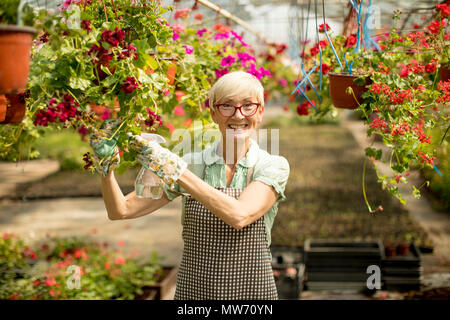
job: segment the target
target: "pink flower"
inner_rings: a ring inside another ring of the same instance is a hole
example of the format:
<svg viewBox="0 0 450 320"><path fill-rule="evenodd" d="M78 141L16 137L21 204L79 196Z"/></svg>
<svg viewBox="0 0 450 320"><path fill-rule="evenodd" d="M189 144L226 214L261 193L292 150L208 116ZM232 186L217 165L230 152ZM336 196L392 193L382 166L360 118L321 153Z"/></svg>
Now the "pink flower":
<svg viewBox="0 0 450 320"><path fill-rule="evenodd" d="M185 31L185 26L181 24L177 24L177 25L172 26L173 31L177 33L184 33Z"/></svg>
<svg viewBox="0 0 450 320"><path fill-rule="evenodd" d="M106 108L102 115L101 114L101 118L102 120L106 120L110 118L111 118L111 112L109 108Z"/></svg>
<svg viewBox="0 0 450 320"><path fill-rule="evenodd" d="M70 5L71 3L72 5L73 0L65 0L62 5L61 9L59 10L64 11L62 10L67 10L67 9Z"/></svg>
<svg viewBox="0 0 450 320"><path fill-rule="evenodd" d="M284 78L280 78L279 80L280 84L284 87L288 85L286 84L288 84L286 79Z"/></svg>
<svg viewBox="0 0 450 320"><path fill-rule="evenodd" d="M223 67L227 67L232 65L235 61L235 58L233 56L229 55L226 57L222 58L221 62L221 66Z"/></svg>
<svg viewBox="0 0 450 320"><path fill-rule="evenodd" d="M185 112L182 106L181 105L177 105L174 109L174 114L180 116L184 116L185 114Z"/></svg>
<svg viewBox="0 0 450 320"><path fill-rule="evenodd" d="M173 37L172 38L174 42L176 40L181 37L180 36L178 33L174 32L173 33Z"/></svg>
<svg viewBox="0 0 450 320"><path fill-rule="evenodd" d="M194 50L193 46L189 45L184 45L186 53L187 54L192 54Z"/></svg>
<svg viewBox="0 0 450 320"><path fill-rule="evenodd" d="M208 31L206 28L205 28L198 30L196 33L198 37L202 37L204 33Z"/></svg>
<svg viewBox="0 0 450 320"><path fill-rule="evenodd" d="M227 39L229 38L229 33L217 33L214 39L216 40Z"/></svg>
<svg viewBox="0 0 450 320"><path fill-rule="evenodd" d="M221 69L223 70L219 69L215 70L216 76L217 79L224 75L228 73L229 71L226 67L225 69Z"/></svg>

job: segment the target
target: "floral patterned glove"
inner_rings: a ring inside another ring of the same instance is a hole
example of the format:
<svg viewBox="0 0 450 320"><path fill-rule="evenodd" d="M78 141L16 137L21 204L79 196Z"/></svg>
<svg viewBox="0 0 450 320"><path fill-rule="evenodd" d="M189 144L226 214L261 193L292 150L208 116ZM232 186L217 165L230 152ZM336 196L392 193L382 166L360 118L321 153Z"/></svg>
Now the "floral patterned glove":
<svg viewBox="0 0 450 320"><path fill-rule="evenodd" d="M138 159L145 168L150 170L160 177L169 187L173 185L187 168L187 163L177 155L168 149L161 146L157 142L148 140L138 135L133 135L129 132L130 140L130 147L137 151Z"/></svg>
<svg viewBox="0 0 450 320"><path fill-rule="evenodd" d="M117 166L120 162L119 150L117 146L117 135L111 139L109 138L113 133L117 127L119 123L116 121L108 120L103 123L100 132L92 133L90 137L90 144L94 151L93 157L95 160L95 170L104 176L106 176L113 167Z"/></svg>

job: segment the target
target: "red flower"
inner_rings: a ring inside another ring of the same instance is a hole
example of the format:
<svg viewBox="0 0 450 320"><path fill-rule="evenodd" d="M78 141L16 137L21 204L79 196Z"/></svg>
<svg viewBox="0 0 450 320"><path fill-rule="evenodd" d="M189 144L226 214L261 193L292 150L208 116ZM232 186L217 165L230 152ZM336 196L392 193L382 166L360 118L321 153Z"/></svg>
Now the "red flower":
<svg viewBox="0 0 450 320"><path fill-rule="evenodd" d="M356 34L352 34L350 35L349 35L345 41L344 45L346 48L351 47L356 44L357 40Z"/></svg>
<svg viewBox="0 0 450 320"><path fill-rule="evenodd" d="M14 293L16 294L11 295L9 299L12 300L18 299L19 298L19 294L18 293Z"/></svg>
<svg viewBox="0 0 450 320"><path fill-rule="evenodd" d="M188 17L190 12L191 12L191 9L187 8L183 8L185 9L180 9L176 11L174 15L174 19L177 20L179 18L180 18L184 19Z"/></svg>
<svg viewBox="0 0 450 320"><path fill-rule="evenodd" d="M126 262L124 258L122 257L118 257L120 258L116 258L114 262L116 265L124 265Z"/></svg>
<svg viewBox="0 0 450 320"><path fill-rule="evenodd" d="M48 278L45 280L45 284L50 287L51 286L55 286L57 284L55 279L53 277L49 277L51 278Z"/></svg>
<svg viewBox="0 0 450 320"><path fill-rule="evenodd" d="M321 24L319 27L319 31L320 33L324 33L325 31L325 27L327 32L328 30L329 32L330 28L329 26L326 22L325 24Z"/></svg>
<svg viewBox="0 0 450 320"><path fill-rule="evenodd" d="M434 64L430 63L425 66L425 71L428 73L432 73L436 71L436 66Z"/></svg>
<svg viewBox="0 0 450 320"><path fill-rule="evenodd" d="M136 90L139 86L140 82L137 82L135 78L133 77L127 77L127 79L122 85L122 89L125 93L129 94Z"/></svg>
<svg viewBox="0 0 450 320"><path fill-rule="evenodd" d="M409 65L404 65L406 66L403 66L400 72L400 77L405 78L409 76L409 72L411 71Z"/></svg>
<svg viewBox="0 0 450 320"><path fill-rule="evenodd" d="M198 13L194 15L194 18L197 20L202 20L203 19L203 15L200 13Z"/></svg>
<svg viewBox="0 0 450 320"><path fill-rule="evenodd" d="M441 29L447 25L446 21L445 20L437 21L439 20L434 20L427 28L431 33L435 34L439 33Z"/></svg>
<svg viewBox="0 0 450 320"><path fill-rule="evenodd" d="M322 74L326 74L330 71L331 67L325 63L322 63Z"/></svg>
<svg viewBox="0 0 450 320"><path fill-rule="evenodd" d="M444 18L450 15L450 8L449 6L450 2L446 2L448 3L441 4L437 4L436 6L436 10L439 11L440 11L442 17Z"/></svg>
<svg viewBox="0 0 450 320"><path fill-rule="evenodd" d="M309 110L307 110L311 107L309 102L307 101L305 101L297 107L297 113L300 115L307 115L309 114ZM314 101L312 99L312 104L315 105Z"/></svg>

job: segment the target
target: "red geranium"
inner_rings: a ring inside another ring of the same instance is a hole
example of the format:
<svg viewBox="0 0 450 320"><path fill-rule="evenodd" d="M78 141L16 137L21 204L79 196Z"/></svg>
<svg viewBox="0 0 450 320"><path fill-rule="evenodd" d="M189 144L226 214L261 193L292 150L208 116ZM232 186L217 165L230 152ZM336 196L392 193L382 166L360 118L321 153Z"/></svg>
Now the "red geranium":
<svg viewBox="0 0 450 320"><path fill-rule="evenodd" d="M437 4L436 6L436 10L441 12L442 17L448 17L446 16L450 15L450 8L449 6L450 2L446 2L448 3L441 4Z"/></svg>
<svg viewBox="0 0 450 320"><path fill-rule="evenodd" d="M447 24L445 20L440 20L442 21L437 20L434 20L427 28L431 33L435 34L439 33L441 29L445 27Z"/></svg>
<svg viewBox="0 0 450 320"><path fill-rule="evenodd" d="M321 24L319 27L319 31L320 33L324 33L325 31L325 27L327 32L328 30L329 32L330 28L329 26L326 22L325 24Z"/></svg>
<svg viewBox="0 0 450 320"><path fill-rule="evenodd" d="M345 41L344 45L346 48L351 47L356 44L357 40L356 34L352 34L348 36Z"/></svg>
<svg viewBox="0 0 450 320"><path fill-rule="evenodd" d="M326 74L330 71L331 67L325 63L322 63L322 74Z"/></svg>

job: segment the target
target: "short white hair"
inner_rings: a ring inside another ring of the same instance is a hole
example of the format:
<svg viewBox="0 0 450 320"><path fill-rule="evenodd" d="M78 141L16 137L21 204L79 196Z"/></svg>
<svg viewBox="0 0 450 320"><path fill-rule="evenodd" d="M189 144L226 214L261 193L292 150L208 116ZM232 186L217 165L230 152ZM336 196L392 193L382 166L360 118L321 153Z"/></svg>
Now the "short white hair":
<svg viewBox="0 0 450 320"><path fill-rule="evenodd" d="M227 98L230 98L239 95L251 95L256 97L258 103L262 106L264 106L264 89L260 81L253 75L247 72L241 71L234 71L226 74L219 78L212 87L209 92L208 98L209 106L215 111L214 105L219 102Z"/></svg>

